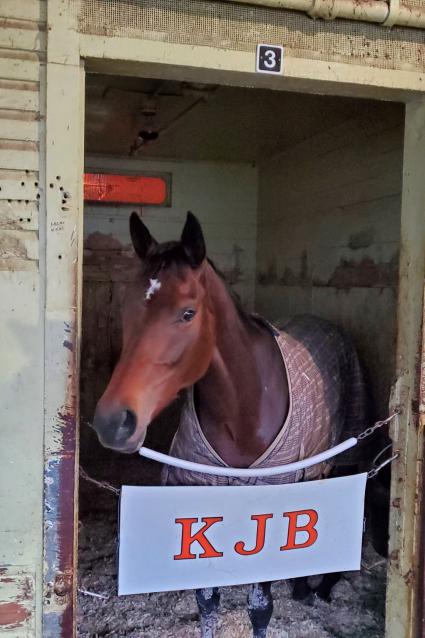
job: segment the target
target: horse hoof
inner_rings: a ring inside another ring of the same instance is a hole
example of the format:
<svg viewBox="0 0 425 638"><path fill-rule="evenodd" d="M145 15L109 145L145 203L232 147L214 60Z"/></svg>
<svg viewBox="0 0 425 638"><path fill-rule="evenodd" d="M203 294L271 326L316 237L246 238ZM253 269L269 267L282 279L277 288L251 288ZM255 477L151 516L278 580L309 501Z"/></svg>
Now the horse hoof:
<svg viewBox="0 0 425 638"><path fill-rule="evenodd" d="M328 583L323 583L313 590L314 596L318 599L327 603L330 603L332 599L332 594L333 584L331 585Z"/></svg>
<svg viewBox="0 0 425 638"><path fill-rule="evenodd" d="M327 603L330 603L332 599L332 596L330 592L322 591L321 592L319 588L315 593L315 596L321 600Z"/></svg>

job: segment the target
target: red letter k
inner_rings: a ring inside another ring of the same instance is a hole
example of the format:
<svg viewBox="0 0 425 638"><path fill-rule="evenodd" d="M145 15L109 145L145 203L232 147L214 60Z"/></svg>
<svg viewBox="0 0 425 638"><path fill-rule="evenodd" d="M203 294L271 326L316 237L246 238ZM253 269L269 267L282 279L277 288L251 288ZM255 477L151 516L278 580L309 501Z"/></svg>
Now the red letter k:
<svg viewBox="0 0 425 638"><path fill-rule="evenodd" d="M216 551L208 539L206 538L205 533L212 525L223 520L223 517L205 517L201 519L204 524L204 526L194 534L192 534L192 524L198 522L199 518L181 518L175 519L175 522L182 525L182 533L181 550L180 554L174 556L174 559L179 560L196 558L195 554L191 552L191 545L196 541L200 544L204 551L199 556L199 558L204 558L221 557L224 553Z"/></svg>

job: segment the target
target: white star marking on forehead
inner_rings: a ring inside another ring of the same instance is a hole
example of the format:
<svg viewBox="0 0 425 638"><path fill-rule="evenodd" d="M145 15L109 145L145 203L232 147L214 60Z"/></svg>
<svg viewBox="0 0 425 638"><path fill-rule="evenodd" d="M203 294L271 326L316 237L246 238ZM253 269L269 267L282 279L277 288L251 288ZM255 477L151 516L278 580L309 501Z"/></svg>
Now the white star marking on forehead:
<svg viewBox="0 0 425 638"><path fill-rule="evenodd" d="M157 279L150 279L149 281L150 285L145 294L145 298L146 300L150 300L155 293L160 290L161 286L161 282Z"/></svg>

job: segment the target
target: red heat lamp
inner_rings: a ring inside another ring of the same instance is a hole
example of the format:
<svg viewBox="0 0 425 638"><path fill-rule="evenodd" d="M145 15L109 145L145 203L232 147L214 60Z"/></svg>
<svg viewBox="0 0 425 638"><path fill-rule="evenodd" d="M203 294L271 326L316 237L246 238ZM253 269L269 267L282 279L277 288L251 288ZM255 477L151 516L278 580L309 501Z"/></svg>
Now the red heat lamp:
<svg viewBox="0 0 425 638"><path fill-rule="evenodd" d="M90 202L125 204L164 205L167 201L168 197L167 181L162 177L150 176L134 176L113 174L91 173L84 173L84 200Z"/></svg>

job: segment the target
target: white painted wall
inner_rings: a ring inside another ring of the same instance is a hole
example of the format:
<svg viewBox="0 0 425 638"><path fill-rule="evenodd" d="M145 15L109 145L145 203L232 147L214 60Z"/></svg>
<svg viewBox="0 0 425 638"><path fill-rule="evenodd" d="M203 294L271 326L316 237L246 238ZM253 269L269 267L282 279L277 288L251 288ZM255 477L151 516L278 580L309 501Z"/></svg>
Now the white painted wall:
<svg viewBox="0 0 425 638"><path fill-rule="evenodd" d="M402 108L397 105L376 104L370 111L335 128L317 135L259 165L259 200L256 304L257 310L273 320L287 318L300 313L312 313L333 320L352 335L370 373L375 401L379 410L386 411L389 388L393 378L396 318L398 257L400 238L400 200L402 169Z"/></svg>
<svg viewBox="0 0 425 638"><path fill-rule="evenodd" d="M123 158L87 157L86 170L110 170L163 172L172 174L172 201L170 207L143 207L143 218L155 238L160 241L179 239L187 211L191 210L200 220L206 237L208 254L220 270L231 278L235 275L235 269L240 269L236 283L232 286L248 308L253 308L256 266L257 183L257 168L250 163L171 161L148 161ZM98 232L110 234L124 245L129 244L128 219L131 211L138 208L132 206L85 205L85 236Z"/></svg>

